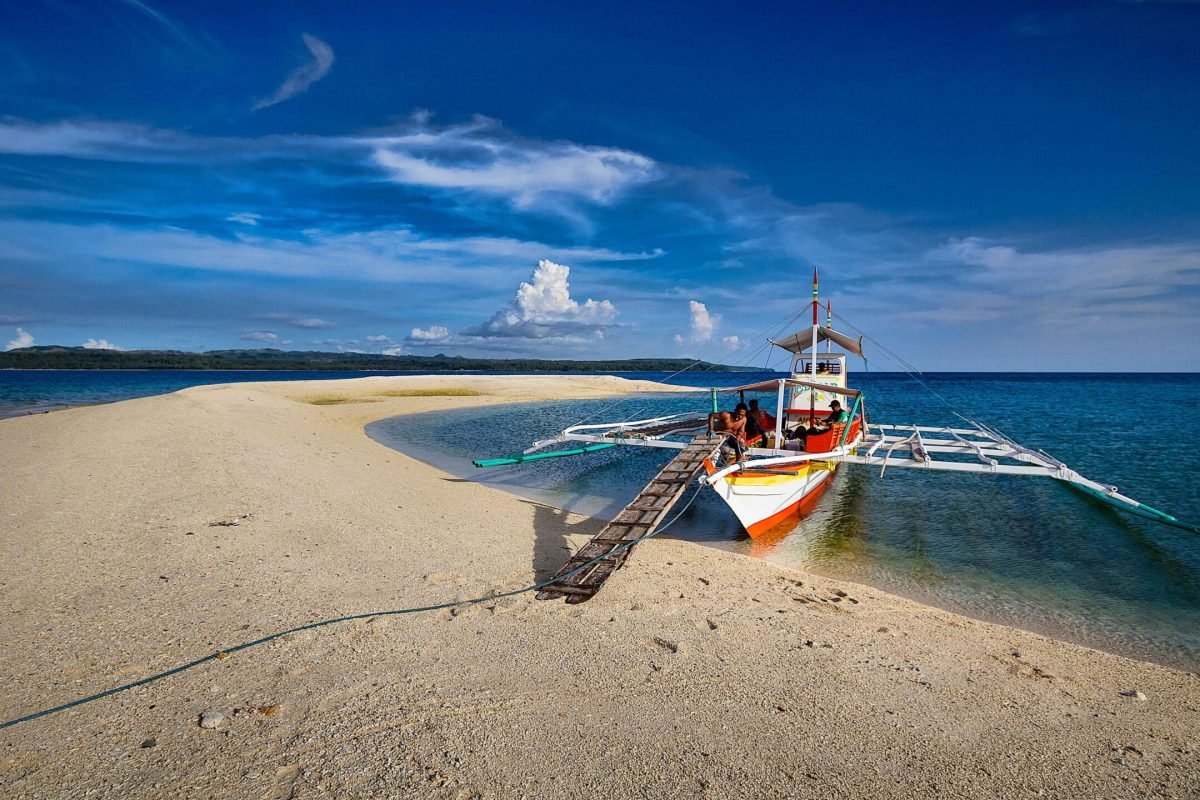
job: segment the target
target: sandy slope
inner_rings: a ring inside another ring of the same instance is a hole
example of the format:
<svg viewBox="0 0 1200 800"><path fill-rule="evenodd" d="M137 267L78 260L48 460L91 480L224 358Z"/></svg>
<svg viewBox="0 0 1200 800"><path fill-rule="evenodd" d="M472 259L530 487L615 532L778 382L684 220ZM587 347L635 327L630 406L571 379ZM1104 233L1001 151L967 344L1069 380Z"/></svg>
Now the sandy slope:
<svg viewBox="0 0 1200 800"><path fill-rule="evenodd" d="M842 584L685 543L658 538L645 544L596 599L581 606L537 602L529 594L459 610L371 619L299 634L105 700L0 731L1 797L746 797L1200 796L1200 677L958 617L857 585ZM391 414L521 399L596 396L637 387L615 378L408 378L193 388L171 395L0 422L0 720L145 675L266 633L329 616L426 604L527 584L550 573L601 524L448 477L365 438L363 424ZM485 397L382 398L382 390L468 384ZM198 727L198 715L214 709L226 718L215 730ZM356 401L322 407L305 401L330 396ZM245 515L239 526L209 525Z"/></svg>

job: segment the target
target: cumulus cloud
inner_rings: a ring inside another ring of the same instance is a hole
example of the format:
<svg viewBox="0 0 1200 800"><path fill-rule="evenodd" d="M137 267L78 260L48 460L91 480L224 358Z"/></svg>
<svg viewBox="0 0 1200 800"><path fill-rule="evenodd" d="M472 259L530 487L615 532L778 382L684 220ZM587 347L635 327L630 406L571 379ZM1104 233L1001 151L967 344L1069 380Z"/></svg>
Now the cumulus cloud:
<svg viewBox="0 0 1200 800"><path fill-rule="evenodd" d="M35 341L33 336L19 326L16 330L16 336L7 343L5 350L10 351L16 349L30 347L34 345Z"/></svg>
<svg viewBox="0 0 1200 800"><path fill-rule="evenodd" d="M540 260L529 281L521 283L513 300L508 307L499 311L485 324L462 331L463 335L482 338L565 339L597 338L613 327L618 311L610 301L588 299L582 304L571 298L568 279L571 268L548 260Z"/></svg>
<svg viewBox="0 0 1200 800"><path fill-rule="evenodd" d="M705 304L692 299L689 303L690 327L687 334L675 334L674 341L677 345L682 346L689 344L705 344L711 340L720 322L720 316L710 313Z"/></svg>
<svg viewBox="0 0 1200 800"><path fill-rule="evenodd" d="M295 69L273 93L254 104L253 109L260 110L277 104L305 91L314 83L329 73L334 62L334 53L329 45L316 37L305 33L302 38L311 55L311 61Z"/></svg>
<svg viewBox="0 0 1200 800"><path fill-rule="evenodd" d="M436 344L443 343L449 340L451 336L450 332L446 327L434 325L427 329L413 328L407 338L409 342L424 344Z"/></svg>
<svg viewBox="0 0 1200 800"><path fill-rule="evenodd" d="M723 337L720 342L724 348L730 352L733 352L741 348L740 338L736 335Z"/></svg>
<svg viewBox="0 0 1200 800"><path fill-rule="evenodd" d="M123 349L105 339L100 339L90 338L81 344L81 348L92 350L120 350Z"/></svg>

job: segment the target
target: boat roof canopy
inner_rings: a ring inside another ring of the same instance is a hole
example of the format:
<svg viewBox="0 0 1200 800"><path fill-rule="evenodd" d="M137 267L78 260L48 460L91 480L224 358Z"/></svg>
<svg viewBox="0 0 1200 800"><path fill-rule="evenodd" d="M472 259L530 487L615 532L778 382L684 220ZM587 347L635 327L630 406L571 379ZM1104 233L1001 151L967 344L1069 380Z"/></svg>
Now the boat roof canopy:
<svg viewBox="0 0 1200 800"><path fill-rule="evenodd" d="M816 340L818 344L823 341L829 340L844 348L855 355L862 356L862 337L856 338L826 327L818 327ZM771 343L793 353L800 353L813 347L812 329L806 329L794 333L780 340L768 339Z"/></svg>
<svg viewBox="0 0 1200 800"><path fill-rule="evenodd" d="M723 392L756 391L776 392L782 383L792 386L806 387L850 397L856 397L861 393L859 389L847 388L794 378L782 378L757 383L718 389Z"/></svg>

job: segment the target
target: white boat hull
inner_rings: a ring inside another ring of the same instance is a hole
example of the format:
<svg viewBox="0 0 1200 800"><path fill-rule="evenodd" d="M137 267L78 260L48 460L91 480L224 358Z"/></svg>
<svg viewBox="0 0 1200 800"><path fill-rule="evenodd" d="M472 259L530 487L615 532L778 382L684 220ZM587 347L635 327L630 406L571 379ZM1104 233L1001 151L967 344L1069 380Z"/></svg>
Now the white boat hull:
<svg viewBox="0 0 1200 800"><path fill-rule="evenodd" d="M742 472L711 478L708 484L729 506L751 537L758 536L792 516L797 515L816 500L829 483L837 466L837 462L811 461L779 468L757 470L749 467ZM716 472L714 467L709 474Z"/></svg>

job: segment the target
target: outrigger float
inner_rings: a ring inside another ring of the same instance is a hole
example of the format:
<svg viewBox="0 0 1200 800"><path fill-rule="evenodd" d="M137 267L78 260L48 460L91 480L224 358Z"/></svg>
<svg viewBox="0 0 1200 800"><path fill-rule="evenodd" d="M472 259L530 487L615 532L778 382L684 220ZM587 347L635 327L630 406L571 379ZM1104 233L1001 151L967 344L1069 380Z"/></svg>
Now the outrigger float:
<svg viewBox="0 0 1200 800"><path fill-rule="evenodd" d="M863 357L862 339L834 330L828 309L825 327L819 324L818 276L814 273L811 328L768 342L792 354L789 377L711 391L711 410L612 423L573 425L511 457L475 460L476 467L491 467L580 454L616 446L674 449L678 454L619 515L561 569L559 579L539 593L539 600L563 597L573 604L591 598L611 573L624 563L634 543L656 528L694 479L711 489L728 505L752 539L803 513L818 499L842 463L879 467L881 478L889 467L968 473L1052 478L1119 510L1193 532L1200 529L1118 492L1117 487L1089 480L1045 452L1025 447L983 423L962 418L971 428L869 423L863 391L848 386L847 354ZM747 392L775 393L774 414L760 417L762 435L749 439L721 429L717 398L721 392L743 395ZM543 448L565 443L580 443L577 448L547 452ZM848 414L833 405L850 407Z"/></svg>

